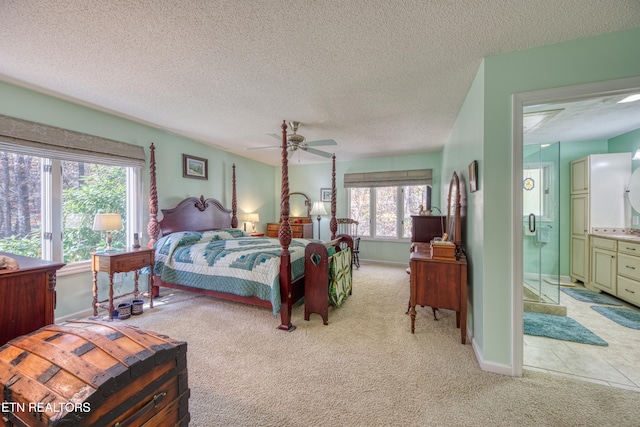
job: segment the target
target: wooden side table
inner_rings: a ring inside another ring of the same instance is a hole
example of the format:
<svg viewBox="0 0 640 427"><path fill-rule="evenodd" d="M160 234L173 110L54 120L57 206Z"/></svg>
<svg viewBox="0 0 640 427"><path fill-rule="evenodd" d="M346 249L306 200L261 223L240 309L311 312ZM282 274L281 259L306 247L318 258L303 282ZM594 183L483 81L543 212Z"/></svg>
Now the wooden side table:
<svg viewBox="0 0 640 427"><path fill-rule="evenodd" d="M136 299L140 293L138 286L138 270L146 267L150 267L150 272L148 284L148 292L150 303L150 307L153 308L153 273L155 253L154 249L150 248L138 248L115 252L100 252L92 253L93 293L93 315L98 316L98 309L104 302L108 302L109 320L113 320L113 313L115 308L113 302L114 297L113 290L113 278L115 273L134 272L134 291L126 294L118 295L122 297L133 294ZM97 276L98 272L106 272L109 276L109 295L108 300L98 301L98 295Z"/></svg>

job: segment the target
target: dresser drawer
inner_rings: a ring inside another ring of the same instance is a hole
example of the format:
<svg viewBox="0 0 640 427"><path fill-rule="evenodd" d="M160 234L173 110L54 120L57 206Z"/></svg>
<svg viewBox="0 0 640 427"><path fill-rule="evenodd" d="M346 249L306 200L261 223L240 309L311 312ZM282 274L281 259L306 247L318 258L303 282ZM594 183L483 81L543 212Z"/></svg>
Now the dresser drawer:
<svg viewBox="0 0 640 427"><path fill-rule="evenodd" d="M609 250L612 251L616 251L616 246L617 242L616 240L599 237L592 236L591 239L591 246Z"/></svg>
<svg viewBox="0 0 640 427"><path fill-rule="evenodd" d="M151 258L151 252L147 252L133 255L129 252L126 257L124 257L115 259L113 263L113 270L117 272L122 270L127 271L131 271L140 269L148 266L152 263Z"/></svg>
<svg viewBox="0 0 640 427"><path fill-rule="evenodd" d="M640 282L636 281L620 276L618 276L617 281L617 296L636 305L640 305Z"/></svg>
<svg viewBox="0 0 640 427"><path fill-rule="evenodd" d="M266 233L267 237L277 238L278 236L280 225L279 223L268 223L267 225L267 229Z"/></svg>
<svg viewBox="0 0 640 427"><path fill-rule="evenodd" d="M619 252L618 255L618 275L624 276L631 279L636 280L640 280L640 257L636 257L625 255Z"/></svg>
<svg viewBox="0 0 640 427"><path fill-rule="evenodd" d="M621 253L638 256L640 257L640 243L630 242L629 242L622 240L618 241L618 252Z"/></svg>

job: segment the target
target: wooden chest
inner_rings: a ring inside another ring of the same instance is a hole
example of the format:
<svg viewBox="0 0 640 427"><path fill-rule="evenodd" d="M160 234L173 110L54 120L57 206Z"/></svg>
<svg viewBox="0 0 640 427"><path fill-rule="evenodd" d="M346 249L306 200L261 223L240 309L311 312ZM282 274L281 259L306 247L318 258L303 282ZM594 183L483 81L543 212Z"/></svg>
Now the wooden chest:
<svg viewBox="0 0 640 427"><path fill-rule="evenodd" d="M187 377L186 343L173 340L165 336L116 322L72 322L50 325L29 334L14 339L0 348L0 382L3 391L0 397L1 425L12 426L147 426L187 426L190 419L188 408L189 391Z"/></svg>

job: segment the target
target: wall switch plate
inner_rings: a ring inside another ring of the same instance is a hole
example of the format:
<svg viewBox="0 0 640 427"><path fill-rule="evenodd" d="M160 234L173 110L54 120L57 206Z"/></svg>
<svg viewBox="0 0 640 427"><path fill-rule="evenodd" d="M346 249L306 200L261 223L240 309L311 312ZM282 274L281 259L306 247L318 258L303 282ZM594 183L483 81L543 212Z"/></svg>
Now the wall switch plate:
<svg viewBox="0 0 640 427"><path fill-rule="evenodd" d="M632 220L632 224L635 225L639 225L640 221L639 222L639 217L637 216L633 216Z"/></svg>

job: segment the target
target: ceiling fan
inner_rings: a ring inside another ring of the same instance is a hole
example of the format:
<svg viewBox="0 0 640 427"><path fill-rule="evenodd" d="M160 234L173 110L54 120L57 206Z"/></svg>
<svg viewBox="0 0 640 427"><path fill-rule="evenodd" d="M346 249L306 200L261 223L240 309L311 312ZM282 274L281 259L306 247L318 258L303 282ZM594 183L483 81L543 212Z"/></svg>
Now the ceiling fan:
<svg viewBox="0 0 640 427"><path fill-rule="evenodd" d="M288 124L293 131L287 135L287 146L288 156L290 159L297 150L301 150L328 158L331 158L333 154L313 148L311 147L320 146L338 145L336 141L332 139L328 139L311 141L307 141L304 136L297 133L298 127L302 124L299 122L293 121ZM279 148L282 146L276 145L270 146L247 148L247 150L252 150L268 148ZM281 136L274 134L268 134L277 139L281 139Z"/></svg>

